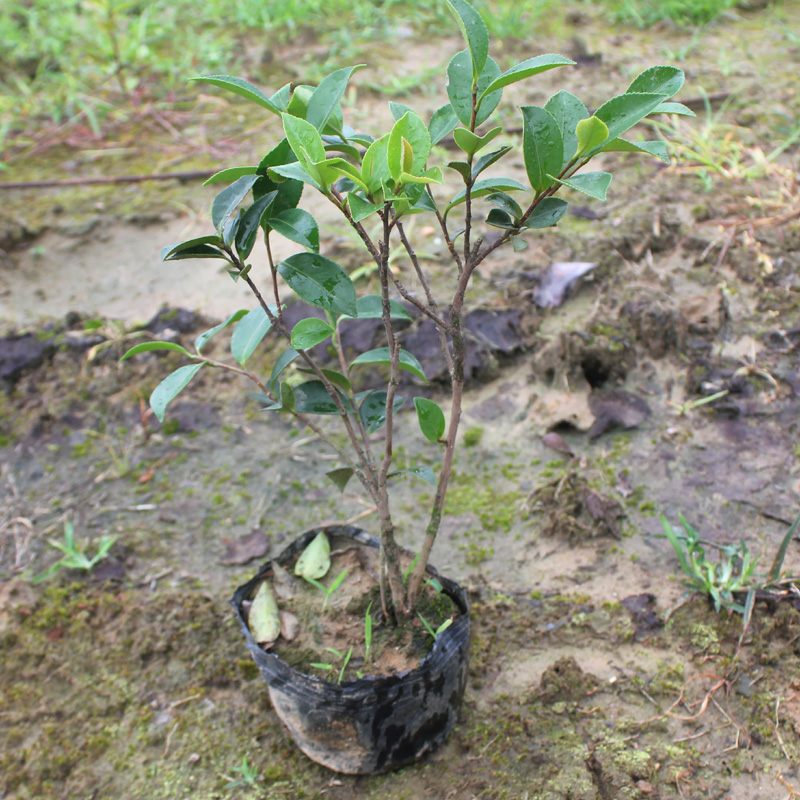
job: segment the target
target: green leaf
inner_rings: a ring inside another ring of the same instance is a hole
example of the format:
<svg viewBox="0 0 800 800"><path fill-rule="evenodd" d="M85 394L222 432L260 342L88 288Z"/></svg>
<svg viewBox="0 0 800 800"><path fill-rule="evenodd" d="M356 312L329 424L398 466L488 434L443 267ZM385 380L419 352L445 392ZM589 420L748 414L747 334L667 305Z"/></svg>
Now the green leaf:
<svg viewBox="0 0 800 800"><path fill-rule="evenodd" d="M671 98L683 87L685 79L683 71L673 66L654 66L647 69L634 79L625 93L651 93L664 95Z"/></svg>
<svg viewBox="0 0 800 800"><path fill-rule="evenodd" d="M272 104L281 112L285 112L288 110L288 106L291 96L292 83L287 83L273 94L269 99Z"/></svg>
<svg viewBox="0 0 800 800"><path fill-rule="evenodd" d="M364 65L359 65L337 70L324 78L309 99L305 118L311 125L319 131L323 130L329 122L345 91L348 82L353 72Z"/></svg>
<svg viewBox="0 0 800 800"><path fill-rule="evenodd" d="M280 402L278 407L287 411L295 411L295 394L290 384L286 382L282 382L280 385Z"/></svg>
<svg viewBox="0 0 800 800"><path fill-rule="evenodd" d="M299 350L305 350L311 348L327 339L334 333L335 329L325 321L314 318L307 318L296 323L291 333L291 342L292 348Z"/></svg>
<svg viewBox="0 0 800 800"><path fill-rule="evenodd" d="M152 342L141 343L130 348L120 359L120 362L140 353L144 352L164 350L170 350L180 352L190 357L193 357L190 352L180 345L171 342L151 341Z"/></svg>
<svg viewBox="0 0 800 800"><path fill-rule="evenodd" d="M555 119L563 140L563 159L559 172L570 162L577 150L578 142L576 131L577 126L580 121L589 117L588 111L581 100L569 92L562 90L549 99L544 107Z"/></svg>
<svg viewBox="0 0 800 800"><path fill-rule="evenodd" d="M304 550L295 565L294 574L299 577L318 580L326 575L331 565L330 556L330 544L324 532L320 532Z"/></svg>
<svg viewBox="0 0 800 800"><path fill-rule="evenodd" d="M329 471L324 474L343 492L348 482L354 474L354 470L349 467L341 467Z"/></svg>
<svg viewBox="0 0 800 800"><path fill-rule="evenodd" d="M489 46L489 36L487 28L479 13L468 3L463 0L445 0L454 15L464 38L468 46L472 68L473 79L477 79L481 74L487 61Z"/></svg>
<svg viewBox="0 0 800 800"><path fill-rule="evenodd" d="M392 477L405 474L409 474L418 477L432 485L436 484L435 474L432 468L428 467L416 467L399 470L391 473L386 477Z"/></svg>
<svg viewBox="0 0 800 800"><path fill-rule="evenodd" d="M640 142L632 142L618 138L609 142L600 148L599 152L639 152L648 154L656 157L669 164L669 159L667 151L666 143L660 140L656 141Z"/></svg>
<svg viewBox="0 0 800 800"><path fill-rule="evenodd" d="M523 212L518 203L510 196L502 192L497 192L487 196L487 201L494 205L499 209L504 211L511 217L515 219L522 218Z"/></svg>
<svg viewBox="0 0 800 800"><path fill-rule="evenodd" d="M269 385L270 390L274 395L276 392L276 381L283 371L300 355L298 351L292 348L288 348L279 356L274 365L271 373Z"/></svg>
<svg viewBox="0 0 800 800"><path fill-rule="evenodd" d="M257 306L242 317L238 322L234 330L231 341L231 352L238 363L243 367L271 327L271 322L265 311L261 306ZM276 309L270 306L271 311L275 313Z"/></svg>
<svg viewBox="0 0 800 800"><path fill-rule="evenodd" d="M458 172L461 176L465 183L469 180L471 173L469 162L459 161L449 161L446 166Z"/></svg>
<svg viewBox="0 0 800 800"><path fill-rule="evenodd" d="M186 365L176 370L159 383L151 395L150 400L150 406L158 420L163 423L166 407L188 384L200 369L204 366L203 362L196 364Z"/></svg>
<svg viewBox="0 0 800 800"><path fill-rule="evenodd" d="M547 189L552 183L551 175L558 175L561 170L564 156L563 141L559 127L554 117L546 109L536 106L520 107L523 118L523 153L527 175L533 189L538 194Z"/></svg>
<svg viewBox="0 0 800 800"><path fill-rule="evenodd" d="M471 128L473 99L473 79L470 59L467 51L460 51L450 61L447 72L447 90L450 103L460 122L467 128ZM491 114L497 106L502 96L502 91L498 90L485 96L476 115L475 126L482 124ZM495 61L489 56L478 80L477 89L479 95L490 83L500 75L500 70Z"/></svg>
<svg viewBox="0 0 800 800"><path fill-rule="evenodd" d="M199 335L194 342L194 347L199 354L203 346L218 332L226 327L230 324L239 320L249 312L245 309L240 309L232 314L223 322L215 326Z"/></svg>
<svg viewBox="0 0 800 800"><path fill-rule="evenodd" d="M348 178L361 189L367 193L368 187L364 181L360 171L354 165L342 158L337 157L328 159L315 165L324 179L325 184L328 185L334 182L342 175Z"/></svg>
<svg viewBox="0 0 800 800"><path fill-rule="evenodd" d="M514 236L511 240L512 248L515 252L522 252L528 248L528 242L518 236Z"/></svg>
<svg viewBox="0 0 800 800"><path fill-rule="evenodd" d="M472 188L471 197L474 200L484 196L498 192L504 192L516 190L520 190L524 191L526 187L520 183L512 179L504 178L490 178L476 181ZM453 207L465 202L466 197L466 191L462 190L453 198L446 208L445 217Z"/></svg>
<svg viewBox="0 0 800 800"><path fill-rule="evenodd" d="M505 211L497 208L494 208L490 210L486 220L487 224L500 228L512 230L519 226L515 219Z"/></svg>
<svg viewBox="0 0 800 800"><path fill-rule="evenodd" d="M496 126L482 136L477 135L465 128L459 128L454 131L454 140L459 147L470 156L478 152L482 149L502 132L502 126Z"/></svg>
<svg viewBox="0 0 800 800"><path fill-rule="evenodd" d="M276 216L268 219L267 224L278 233L286 238L303 246L316 253L319 249L319 231L318 226L312 215L303 209L294 208L285 210Z"/></svg>
<svg viewBox="0 0 800 800"><path fill-rule="evenodd" d="M347 203L354 221L359 222L380 210L383 206L376 204L370 203L351 191L347 196Z"/></svg>
<svg viewBox="0 0 800 800"><path fill-rule="evenodd" d="M386 408L387 392L383 390L368 393L359 406L359 414L368 433L372 434L378 431L386 423ZM395 397L393 404L393 409L395 413L401 408L405 400L403 397Z"/></svg>
<svg viewBox="0 0 800 800"><path fill-rule="evenodd" d="M299 161L309 174L313 176L313 165L326 159L324 144L318 130L310 123L303 119L284 113L282 117L285 134L293 152Z"/></svg>
<svg viewBox="0 0 800 800"><path fill-rule="evenodd" d="M424 169L431 147L431 139L427 127L420 117L410 110L399 120L395 123L390 133L387 148L387 159L392 176L396 181L402 172L416 174ZM412 157L410 168L403 156L404 141L411 147Z"/></svg>
<svg viewBox="0 0 800 800"><path fill-rule="evenodd" d="M331 369L321 369L322 374L335 386L347 392L351 390L351 382L341 373ZM314 374L314 370L302 368L298 371Z"/></svg>
<svg viewBox="0 0 800 800"><path fill-rule="evenodd" d="M429 131L432 144L436 144L453 131L458 124L459 120L452 106L448 103L435 111L432 116L429 126Z"/></svg>
<svg viewBox="0 0 800 800"><path fill-rule="evenodd" d="M436 442L441 439L445 431L446 423L445 416L438 404L428 399L420 397L414 397L414 404L416 408L419 425L424 436L431 442Z"/></svg>
<svg viewBox="0 0 800 800"><path fill-rule="evenodd" d="M223 247L223 241L221 236L215 234L198 237L173 245L165 246L161 251L161 261L178 260L185 258L202 257L228 258L218 248ZM205 252L206 247L210 253L212 250L216 255L199 256L191 255L186 255L183 253Z"/></svg>
<svg viewBox="0 0 800 800"><path fill-rule="evenodd" d="M390 101L389 106L394 120L397 121L403 117L408 111L414 113L412 109L408 106L403 104Z"/></svg>
<svg viewBox="0 0 800 800"><path fill-rule="evenodd" d="M292 163L268 168L270 177L278 176L296 182L306 183L321 191L323 190L319 176L314 177L310 173L304 166L299 163ZM314 168L312 163L311 167Z"/></svg>
<svg viewBox="0 0 800 800"><path fill-rule="evenodd" d="M281 630L280 614L277 603L266 579L260 585L254 598L248 614L248 627L253 638L260 644L273 642L279 637Z"/></svg>
<svg viewBox="0 0 800 800"><path fill-rule="evenodd" d="M305 252L291 256L278 264L278 270L289 285L299 297L314 306L330 312L356 316L357 312L355 288L347 273L337 264L324 256L314 253Z"/></svg>
<svg viewBox="0 0 800 800"><path fill-rule="evenodd" d="M387 154L390 134L386 134L372 143L368 148L362 160L361 172L362 178L368 187L370 195L380 191L382 185L392 177L389 168Z"/></svg>
<svg viewBox="0 0 800 800"><path fill-rule="evenodd" d="M649 93L629 93L612 98L595 111L595 116L605 122L609 130L608 139L615 139L635 125L660 105L664 99L664 95Z"/></svg>
<svg viewBox="0 0 800 800"><path fill-rule="evenodd" d="M236 231L236 249L241 260L246 260L252 251L263 218L267 211L271 212L273 203L278 194L277 189L261 196L249 207L243 213Z"/></svg>
<svg viewBox="0 0 800 800"><path fill-rule="evenodd" d="M562 66L575 65L577 62L557 54L544 54L528 59L504 72L494 80L484 89L480 99L486 94L499 90L513 83L554 68Z"/></svg>
<svg viewBox="0 0 800 800"><path fill-rule="evenodd" d="M225 223L249 192L258 179L258 175L248 175L238 179L230 186L220 192L214 199L211 212L212 223L220 234Z"/></svg>
<svg viewBox="0 0 800 800"><path fill-rule="evenodd" d="M473 180L477 178L480 173L493 164L509 152L513 148L510 146L504 146L490 153L482 155L474 164L471 173Z"/></svg>
<svg viewBox="0 0 800 800"><path fill-rule="evenodd" d="M562 199L554 197L542 198L525 222L523 227L533 229L549 227L556 225L568 208L568 202Z"/></svg>
<svg viewBox="0 0 800 800"><path fill-rule="evenodd" d="M301 413L323 415L334 415L339 413L336 403L330 395L322 382L318 380L304 382L294 387L295 411ZM352 407L348 399L340 393L339 397L345 409L349 413L353 411Z"/></svg>
<svg viewBox="0 0 800 800"><path fill-rule="evenodd" d="M217 248L206 244L199 244L192 247L185 248L168 257L163 259L165 261L212 258L225 260L230 262L230 258L224 253ZM161 249L163 252L170 247Z"/></svg>
<svg viewBox="0 0 800 800"><path fill-rule="evenodd" d="M593 198L604 201L606 198L607 191L612 179L612 175L605 172L591 172L573 176L568 179L556 180L560 183L568 187L581 192Z"/></svg>
<svg viewBox="0 0 800 800"><path fill-rule="evenodd" d="M206 83L226 89L255 103L271 111L276 114L280 115L281 111L273 102L256 87L247 81L239 78L225 75L213 75L215 76L199 77L192 79L193 81Z"/></svg>
<svg viewBox="0 0 800 800"><path fill-rule="evenodd" d="M402 185L406 187L410 184L417 184L421 185L434 184L443 184L444 180L441 170L438 166L434 166L420 173L412 175L407 172L402 172L399 178L398 185ZM407 187L405 191L410 191Z"/></svg>
<svg viewBox="0 0 800 800"><path fill-rule="evenodd" d="M391 363L389 350L388 346L367 351L361 354L354 359L351 366L368 364L372 365L375 364L388 365ZM399 368L409 372L420 378L427 383L427 379L418 360L409 352L404 350L400 350L399 357Z"/></svg>
<svg viewBox="0 0 800 800"><path fill-rule="evenodd" d="M234 181L244 176L257 174L258 166L243 166L224 169L216 173L206 180L202 185L205 186L217 183Z"/></svg>
<svg viewBox="0 0 800 800"><path fill-rule="evenodd" d="M685 116L696 117L696 113L683 104L676 102L665 102L658 105L652 113L665 113L681 115Z"/></svg>
<svg viewBox="0 0 800 800"><path fill-rule="evenodd" d="M362 296L357 299L357 319L381 319L383 310L382 299L380 295L375 294ZM399 302L390 298L390 318L411 321L413 319Z"/></svg>
<svg viewBox="0 0 800 800"><path fill-rule="evenodd" d="M573 155L579 157L591 150L597 148L608 140L608 128L604 122L595 116L592 116L577 123L576 131L578 142L577 152Z"/></svg>

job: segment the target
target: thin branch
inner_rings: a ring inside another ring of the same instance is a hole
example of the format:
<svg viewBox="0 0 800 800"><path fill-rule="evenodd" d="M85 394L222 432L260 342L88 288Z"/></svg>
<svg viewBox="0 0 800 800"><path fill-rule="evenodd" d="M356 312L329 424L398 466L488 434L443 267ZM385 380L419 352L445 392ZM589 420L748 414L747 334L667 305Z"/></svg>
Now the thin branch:
<svg viewBox="0 0 800 800"><path fill-rule="evenodd" d="M450 253L457 265L459 276L463 270L463 264L460 256L450 236L446 222L435 202L429 183L426 187L429 195L435 207L435 213L438 221L445 241L448 247Z"/></svg>

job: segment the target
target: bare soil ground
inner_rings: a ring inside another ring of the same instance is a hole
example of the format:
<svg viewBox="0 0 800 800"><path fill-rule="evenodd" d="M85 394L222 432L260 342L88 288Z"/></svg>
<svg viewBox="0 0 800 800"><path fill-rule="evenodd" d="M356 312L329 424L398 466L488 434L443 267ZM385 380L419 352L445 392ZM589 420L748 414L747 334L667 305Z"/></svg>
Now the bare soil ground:
<svg viewBox="0 0 800 800"><path fill-rule="evenodd" d="M478 279L476 307L493 311L476 322L476 363L465 406L463 441L435 561L440 571L470 587L475 633L464 717L446 746L426 761L390 776L355 778L334 775L301 756L278 724L226 601L263 558L307 528L358 517L366 508L355 490L334 496L321 477L329 456L282 418L263 415L236 382L199 377L160 425L146 412L146 397L174 362L171 353L118 364L141 322L154 332L186 341L249 300L210 263L162 265L159 247L206 230L211 190L180 182L6 191L1 235L0 318L10 334L0 344L4 389L0 401L0 796L6 798L429 798L535 800L617 800L684 797L778 800L800 797L800 615L791 600L757 603L745 637L740 615L718 613L697 595L684 602L678 561L661 533L656 513L685 514L707 539L724 545L744 538L765 573L800 503L800 200L797 141L774 154L800 120L798 7L787 5L722 20L695 38L667 29L615 32L587 11L557 40L505 43L504 58L551 51L588 58L572 73L548 74L508 92L505 103L539 103L562 85L593 105L649 64L678 61L689 77L681 100L697 100L698 119L685 127L682 159L670 168L608 156L616 175L608 203L584 207L524 253L497 252ZM204 95L192 110L176 110L168 127L142 118L105 143L78 141L40 150L18 164L16 178L131 174L253 162L274 130L237 102ZM80 542L114 534L112 553L89 575L66 571L31 584L59 555L47 540L60 537L69 517ZM542 311L531 301L537 275L554 260L598 263L561 307ZM403 76L445 60L457 41L404 46L407 63L384 52L360 55ZM407 484L394 509L410 548L419 541L418 483ZM360 265L354 243L321 212L324 240L347 266ZM423 85L410 102L430 111L440 104L443 87ZM357 90L383 116L387 103L359 76ZM800 546L793 540L784 566L800 574ZM435 264L438 244L419 229L425 257ZM250 784L237 770L245 756L257 774ZM724 389L729 394L701 407L692 402ZM427 455L408 449L399 459L419 464ZM276 87L282 80L254 70L254 78ZM552 450L555 431L573 454ZM699 163L706 147L721 169Z"/></svg>

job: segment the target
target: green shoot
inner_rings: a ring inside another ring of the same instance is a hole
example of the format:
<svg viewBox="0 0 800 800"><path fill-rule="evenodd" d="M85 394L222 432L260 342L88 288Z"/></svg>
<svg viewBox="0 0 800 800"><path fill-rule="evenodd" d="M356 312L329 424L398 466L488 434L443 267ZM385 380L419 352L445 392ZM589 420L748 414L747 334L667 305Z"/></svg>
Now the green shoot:
<svg viewBox="0 0 800 800"><path fill-rule="evenodd" d="M697 408L720 399L728 394L729 390L724 390L708 396L697 399L690 400L682 404L669 401L669 405L676 409L678 416L683 416L689 412Z"/></svg>
<svg viewBox="0 0 800 800"><path fill-rule="evenodd" d="M339 684L341 684L344 676L345 671L352 655L353 649L351 646L342 665L337 682Z"/></svg>
<svg viewBox="0 0 800 800"><path fill-rule="evenodd" d="M241 778L233 778L220 773L220 776L228 782L227 788L231 789L242 786L256 787L261 777L254 765L250 765L247 756L243 756L240 766L234 767L231 771L240 773Z"/></svg>
<svg viewBox="0 0 800 800"><path fill-rule="evenodd" d="M65 554L61 559L53 564L48 570L32 579L32 582L37 583L47 578L61 568L74 569L79 569L89 572L105 557L116 540L116 537L106 534L102 536L98 544L98 549L94 556L88 557L80 547L75 544L73 525L69 520L64 523L64 543L52 539L48 539L51 545Z"/></svg>
<svg viewBox="0 0 800 800"><path fill-rule="evenodd" d="M431 625L418 611L418 616L428 633L436 640L440 634L450 626L453 621L452 617L445 620L435 631Z"/></svg>
<svg viewBox="0 0 800 800"><path fill-rule="evenodd" d="M321 582L315 579L306 577L305 579L325 594L325 599L323 603L323 609L325 609L330 598L343 581L346 576L348 570L345 568L332 583L329 588L325 586Z"/></svg>

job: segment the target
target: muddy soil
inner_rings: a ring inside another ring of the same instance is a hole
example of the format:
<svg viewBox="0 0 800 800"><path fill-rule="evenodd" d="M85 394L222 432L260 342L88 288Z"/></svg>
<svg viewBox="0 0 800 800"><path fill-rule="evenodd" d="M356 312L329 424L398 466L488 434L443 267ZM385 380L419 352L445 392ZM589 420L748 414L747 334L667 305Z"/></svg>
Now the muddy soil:
<svg viewBox="0 0 800 800"><path fill-rule="evenodd" d="M686 129L682 160L669 168L608 156L616 175L608 203L581 207L524 253L497 251L478 278L479 316L473 317L477 358L465 404L461 446L435 561L440 571L470 587L475 631L467 696L460 724L445 747L426 761L390 776L355 778L334 775L300 755L279 725L226 602L235 588L300 531L345 519L378 530L357 489L334 495L322 477L331 457L285 419L263 414L238 382L199 375L160 426L146 411L148 393L177 361L170 352L117 363L142 328L184 342L249 301L208 262L167 267L158 260L159 247L206 230L211 190L180 182L4 192L0 276L0 383L0 796L7 798L459 798L590 800L696 797L775 800L800 796L800 617L792 599L757 601L745 636L740 614L718 613L697 594L685 599L678 559L661 533L657 514L686 515L706 540L726 546L744 539L765 574L800 504L800 240L797 142L787 138L800 117L797 87L799 8L787 5L727 17L695 37L668 29L614 32L584 5L571 26L540 42L506 42L503 58L552 51L597 56L569 74L547 74L508 93L506 103L540 103L557 87L598 102L648 64L678 61L689 77L682 99L695 100L700 117ZM193 112L182 111L179 139L146 127L115 132L118 141L46 149L14 166L20 179L214 168L257 158L271 129L236 101L202 96ZM65 570L33 583L60 555L48 541L61 539L67 518L91 554L104 534L116 537L109 555L89 573ZM554 261L597 263L560 307L542 310L531 301L542 270ZM406 48L407 64L365 50L365 60L405 74L443 61L458 43L449 39ZM422 538L419 500L431 490L410 479L395 499L396 520L412 550ZM361 265L355 243L323 215L323 239L349 268ZM430 454L420 443L398 451L399 465L424 464ZM441 104L441 88L424 86L411 100L430 110ZM371 93L363 70L354 83L381 116L386 100ZM784 568L800 574L800 542L790 541ZM425 257L435 265L438 242L419 229ZM708 142L722 171L696 160ZM263 84L283 83L255 71Z"/></svg>

